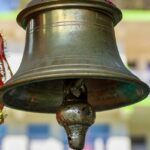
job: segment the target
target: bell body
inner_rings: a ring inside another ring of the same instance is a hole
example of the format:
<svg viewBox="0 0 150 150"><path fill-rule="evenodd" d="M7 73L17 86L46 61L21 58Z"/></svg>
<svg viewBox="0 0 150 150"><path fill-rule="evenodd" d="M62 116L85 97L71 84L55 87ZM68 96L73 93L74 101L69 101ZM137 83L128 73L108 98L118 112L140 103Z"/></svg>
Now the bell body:
<svg viewBox="0 0 150 150"><path fill-rule="evenodd" d="M72 1L54 1L56 2L47 1L43 2L34 0L28 5L26 9L22 11L18 17L18 21L21 26L26 29L26 42L23 59L19 69L15 76L11 80L6 83L5 87L1 90L2 100L7 106L22 110L47 113L48 112L56 112L63 102L63 80L68 79L83 79L88 91L88 101L95 110L98 111L106 110L128 105L139 101L147 96L149 92L149 87L127 70L122 62L117 49L114 31L114 27L121 19L121 12L113 5L104 1L82 1L78 2Z"/></svg>

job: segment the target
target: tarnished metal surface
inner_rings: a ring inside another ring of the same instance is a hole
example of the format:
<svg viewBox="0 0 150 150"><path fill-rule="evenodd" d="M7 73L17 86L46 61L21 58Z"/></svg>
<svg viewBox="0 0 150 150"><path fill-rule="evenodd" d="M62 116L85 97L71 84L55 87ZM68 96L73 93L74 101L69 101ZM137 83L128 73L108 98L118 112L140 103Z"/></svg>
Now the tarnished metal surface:
<svg viewBox="0 0 150 150"><path fill-rule="evenodd" d="M2 90L2 99L6 106L28 111L47 113L45 112L55 112L60 106L63 100L63 80L70 78L81 78L85 79L85 83L88 91L88 101L96 111L106 110L128 105L139 101L147 96L149 92L149 88L125 68L119 56L116 44L113 23L116 20L113 18L120 18L121 13L118 9L111 5L105 4L95 5L101 7L96 9L92 6L97 3L91 0L91 7L79 7L71 6L63 8L67 1L62 1L63 5L56 9L39 10L40 6L36 5L38 12L28 15L28 11L24 10L19 16L19 20L20 24L27 24L26 31L27 31L26 40L26 44L24 52L24 56L20 67L17 73L11 80L7 82L5 86ZM105 14L100 10L105 6ZM46 4L45 7L53 6ZM115 15L110 13L115 11ZM27 14L26 17L23 15ZM30 7L28 9L32 10Z"/></svg>
<svg viewBox="0 0 150 150"><path fill-rule="evenodd" d="M61 105L63 101L63 80L53 80L49 81L42 81L33 83L33 81L31 81L31 83L16 87L13 90L5 89L10 91L3 95L3 100L5 104L6 105L13 108L23 110L36 112L47 113L52 112L50 113L55 113L59 108ZM111 79L85 79L85 84L87 88L88 92L88 103L91 104L95 111L99 111L111 109L132 104L144 98L148 92L148 88L144 87L144 83L142 86L145 88L142 88L140 82L129 82L129 80L125 81L119 81Z"/></svg>
<svg viewBox="0 0 150 150"><path fill-rule="evenodd" d="M64 99L62 104L58 110L56 114L56 116L58 123L64 127L66 131L67 134L70 147L74 149L83 149L85 140L86 133L89 127L94 123L95 119L95 112L92 107L92 106L87 103L87 92L85 84L84 86L84 81L81 82L81 80L73 80L69 79L71 80L65 80L64 83Z"/></svg>
<svg viewBox="0 0 150 150"><path fill-rule="evenodd" d="M89 127L94 123L95 117L95 113L91 106L87 104L79 103L73 103L71 104L63 105L59 110L57 113L57 119L60 125L62 125L65 129L68 136L68 141L71 148L76 149L82 149L84 146L85 139L86 133Z"/></svg>
<svg viewBox="0 0 150 150"><path fill-rule="evenodd" d="M122 16L122 15L119 9L113 5L114 4L109 2L111 1L105 0L97 0L99 1L93 0L81 0L77 1L71 0L32 0L32 1L28 3L27 7L25 9L21 11L17 18L18 23L23 27L25 28L28 22L33 16L34 15L39 14L45 11L57 10L61 9L65 10L66 9L80 8L80 10L83 9L97 11L107 15L107 16L111 17L114 24L116 24L121 20Z"/></svg>
<svg viewBox="0 0 150 150"><path fill-rule="evenodd" d="M93 0L61 0L57 1L47 0L32 0L22 12L18 16L17 21L26 31L26 42L23 59L20 67L18 71L12 79L8 81L0 91L1 101L7 106L17 109L28 111L44 113L57 113L57 119L59 123L65 127L67 133L70 146L75 149L83 149L86 132L88 128L95 121L95 111L101 111L120 107L135 103L145 98L149 93L149 87L130 72L123 64L119 55L115 38L114 27L121 19L122 15L120 10L108 0L101 0L97 1Z"/></svg>

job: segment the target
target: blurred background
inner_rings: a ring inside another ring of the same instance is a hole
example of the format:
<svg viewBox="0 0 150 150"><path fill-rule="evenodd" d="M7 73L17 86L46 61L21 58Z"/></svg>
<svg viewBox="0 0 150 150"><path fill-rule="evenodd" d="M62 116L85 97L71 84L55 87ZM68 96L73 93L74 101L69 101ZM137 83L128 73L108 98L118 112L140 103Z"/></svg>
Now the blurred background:
<svg viewBox="0 0 150 150"><path fill-rule="evenodd" d="M132 106L105 112L97 113L96 123L90 129L86 138L86 142L84 150L119 150L117 149L126 150L150 150L150 97L141 102ZM150 85L150 0L112 0L123 12L123 21L115 28L117 41L120 54L126 66L130 68L134 74ZM5 108L5 111L8 115L4 125L0 126L0 150L51 150L49 149L58 150L69 150L65 133L63 129L56 123L55 115L47 114L37 114L19 111ZM7 58L14 74L17 70L21 61L23 53L25 41L25 31L16 24L16 17L18 13L26 4L29 0L0 0L0 32L4 36L6 49Z"/></svg>

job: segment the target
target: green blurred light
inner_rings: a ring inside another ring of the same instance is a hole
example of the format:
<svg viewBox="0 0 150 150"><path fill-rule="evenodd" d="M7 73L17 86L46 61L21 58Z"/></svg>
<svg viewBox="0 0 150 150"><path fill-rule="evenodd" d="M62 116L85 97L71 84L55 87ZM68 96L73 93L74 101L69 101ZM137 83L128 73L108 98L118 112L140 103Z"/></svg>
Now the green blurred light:
<svg viewBox="0 0 150 150"><path fill-rule="evenodd" d="M147 97L147 98L140 102L136 104L135 103L135 108L136 106L145 107L150 107L150 96Z"/></svg>
<svg viewBox="0 0 150 150"><path fill-rule="evenodd" d="M142 101L132 105L125 107L121 108L121 111L125 112L126 114L130 114L134 112L134 108L137 107L150 107L150 96L147 97L147 98Z"/></svg>
<svg viewBox="0 0 150 150"><path fill-rule="evenodd" d="M134 113L134 106L132 105L129 106L121 108L121 111L125 113L126 115L130 115L130 114Z"/></svg>
<svg viewBox="0 0 150 150"><path fill-rule="evenodd" d="M126 21L132 22L133 20L133 22L138 21L142 22L145 21L150 21L150 10L125 10L121 11L123 12L123 20Z"/></svg>
<svg viewBox="0 0 150 150"><path fill-rule="evenodd" d="M0 12L0 21L9 21L14 20L12 21L16 20L16 16L17 18L18 11L12 11L8 12Z"/></svg>

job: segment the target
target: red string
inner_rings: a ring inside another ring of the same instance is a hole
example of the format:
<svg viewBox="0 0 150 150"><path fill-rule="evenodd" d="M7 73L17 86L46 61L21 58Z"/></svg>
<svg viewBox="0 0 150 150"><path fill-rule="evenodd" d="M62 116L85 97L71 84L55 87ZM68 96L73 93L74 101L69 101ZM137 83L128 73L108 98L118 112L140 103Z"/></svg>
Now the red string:
<svg viewBox="0 0 150 150"><path fill-rule="evenodd" d="M2 35L0 33L0 61L6 60L6 59L4 51L4 41Z"/></svg>
<svg viewBox="0 0 150 150"><path fill-rule="evenodd" d="M2 78L0 78L0 88L4 86L4 84L2 80ZM0 105L0 110L2 110L4 106L1 102Z"/></svg>
<svg viewBox="0 0 150 150"><path fill-rule="evenodd" d="M7 60L6 59L4 51L4 41L2 36L0 33L0 61L2 65L2 70L0 70L1 71L0 74L0 88L4 86L4 82L2 80L3 76L2 73L3 75L2 71L5 71L3 67L3 63L4 65L3 61ZM1 102L0 105L0 110L2 110L4 106Z"/></svg>

